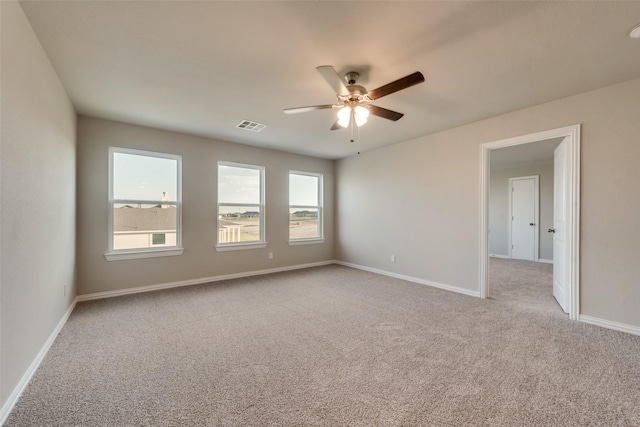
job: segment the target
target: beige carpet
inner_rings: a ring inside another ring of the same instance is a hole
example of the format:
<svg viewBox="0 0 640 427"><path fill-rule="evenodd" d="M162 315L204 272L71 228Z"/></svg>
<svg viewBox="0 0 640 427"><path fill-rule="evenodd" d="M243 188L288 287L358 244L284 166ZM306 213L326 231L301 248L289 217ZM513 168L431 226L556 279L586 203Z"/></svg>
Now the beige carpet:
<svg viewBox="0 0 640 427"><path fill-rule="evenodd" d="M532 426L640 426L640 337L634 336L568 320L551 297L550 265L491 259L491 299L483 300L335 265L95 301L79 303L5 425L10 426Z"/></svg>

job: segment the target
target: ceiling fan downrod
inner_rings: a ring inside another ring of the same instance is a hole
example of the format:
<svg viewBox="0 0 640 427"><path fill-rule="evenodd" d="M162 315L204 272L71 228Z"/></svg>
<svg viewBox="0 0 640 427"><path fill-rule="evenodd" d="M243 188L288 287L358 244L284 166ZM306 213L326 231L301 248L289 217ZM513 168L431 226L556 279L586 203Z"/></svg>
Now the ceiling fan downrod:
<svg viewBox="0 0 640 427"><path fill-rule="evenodd" d="M350 71L352 72L348 72L345 76L345 80L346 80L348 85L355 85L359 77L359 73L354 71Z"/></svg>

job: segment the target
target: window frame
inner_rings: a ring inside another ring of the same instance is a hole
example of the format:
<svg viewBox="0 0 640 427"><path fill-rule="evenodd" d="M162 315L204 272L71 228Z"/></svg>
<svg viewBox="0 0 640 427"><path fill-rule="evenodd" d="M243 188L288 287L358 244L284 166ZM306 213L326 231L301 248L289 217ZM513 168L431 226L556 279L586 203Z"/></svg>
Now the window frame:
<svg viewBox="0 0 640 427"><path fill-rule="evenodd" d="M288 175L289 197L288 214L289 218L288 227L288 242L291 246L296 245L317 244L324 243L324 214L323 191L323 173L317 173L293 170L290 170ZM317 206L313 205L291 205L290 180L292 174L297 175L310 176L318 179L317 195L318 194ZM298 238L292 239L291 234L290 223L291 209L317 209L318 213L318 237L306 238Z"/></svg>
<svg viewBox="0 0 640 427"><path fill-rule="evenodd" d="M258 249L267 247L266 234L265 177L265 166L225 161L217 161L216 211L216 229L220 231L220 219L221 221L220 207L231 206L236 206L255 207L259 209L260 232L258 241L244 242L236 242L220 243L219 234L217 231L216 236L215 248L217 252L251 249ZM220 166L227 166L231 167L258 170L260 179L259 189L260 193L260 199L258 204L252 203L237 203L221 202L219 189L220 187Z"/></svg>
<svg viewBox="0 0 640 427"><path fill-rule="evenodd" d="M108 251L104 255L108 261L148 258L182 255L183 251L182 242L182 156L175 154L163 153L119 147L109 147L108 193ZM115 154L126 154L174 160L177 161L176 175L177 185L176 201L151 200L117 199L114 198L114 162ZM114 217L113 212L115 204L162 204L175 206L176 212L176 246L171 246L159 245L146 248L116 249L113 248L114 238Z"/></svg>

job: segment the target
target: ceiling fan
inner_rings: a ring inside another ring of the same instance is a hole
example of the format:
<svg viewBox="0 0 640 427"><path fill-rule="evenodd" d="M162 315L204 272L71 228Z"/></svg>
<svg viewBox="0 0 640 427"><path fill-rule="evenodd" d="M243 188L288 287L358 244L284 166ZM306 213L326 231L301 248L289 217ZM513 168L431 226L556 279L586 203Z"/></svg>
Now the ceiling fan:
<svg viewBox="0 0 640 427"><path fill-rule="evenodd" d="M354 71L348 72L345 76L346 86L332 66L317 66L316 69L337 94L337 103L284 109L284 113L289 114L301 113L315 110L330 109L339 109L337 122L330 129L334 130L355 125L360 126L367 122L369 114L395 121L399 120L404 114L374 105L372 102L382 97L423 82L426 80L421 72L415 72L373 90L368 91L362 86L356 84L360 74Z"/></svg>

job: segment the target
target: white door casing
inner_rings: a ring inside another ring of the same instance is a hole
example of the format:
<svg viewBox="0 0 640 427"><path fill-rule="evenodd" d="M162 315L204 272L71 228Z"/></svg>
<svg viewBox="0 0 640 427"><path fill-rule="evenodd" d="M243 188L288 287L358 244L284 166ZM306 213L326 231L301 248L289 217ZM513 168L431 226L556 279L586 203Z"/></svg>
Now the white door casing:
<svg viewBox="0 0 640 427"><path fill-rule="evenodd" d="M568 192L566 196L568 210L566 218L567 239L566 244L566 272L568 299L567 311L571 320L579 320L579 271L580 189L580 124L485 143L480 145L480 235L480 247L479 251L480 261L479 293L481 298L487 298L489 294L488 268L489 264L489 240L488 236L489 224L489 193L490 153L493 149L537 142L562 137L569 144L568 157L566 161L571 167L566 172L565 176L567 180L566 188Z"/></svg>
<svg viewBox="0 0 640 427"><path fill-rule="evenodd" d="M567 225L570 208L570 201L568 195L570 190L567 176L570 175L571 166L570 159L570 143L566 137L554 151L554 193L553 226L549 231L553 233L553 295L563 310L568 313L569 301L567 269L568 258L567 243L570 239L569 232Z"/></svg>
<svg viewBox="0 0 640 427"><path fill-rule="evenodd" d="M509 249L510 258L534 261L538 261L539 211L539 176L528 176L526 177L509 178L510 197L509 198L510 215L509 234L510 238Z"/></svg>

